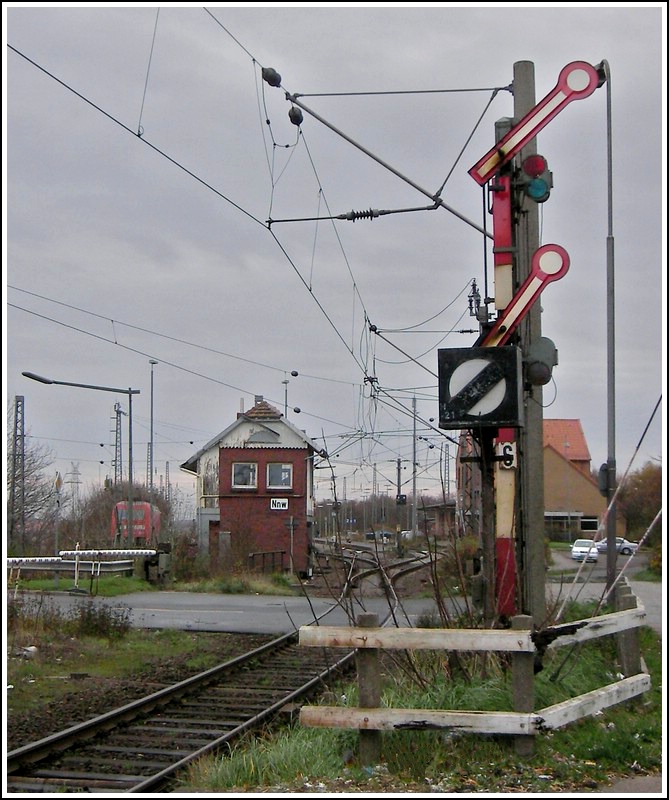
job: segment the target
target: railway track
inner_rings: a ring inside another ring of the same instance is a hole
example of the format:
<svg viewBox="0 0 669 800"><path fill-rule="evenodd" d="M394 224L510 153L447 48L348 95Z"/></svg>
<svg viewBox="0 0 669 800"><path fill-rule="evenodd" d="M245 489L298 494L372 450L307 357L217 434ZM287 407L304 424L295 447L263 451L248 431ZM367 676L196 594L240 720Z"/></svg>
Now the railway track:
<svg viewBox="0 0 669 800"><path fill-rule="evenodd" d="M191 761L222 748L250 729L274 717L285 706L322 688L326 679L343 670L352 659L353 653L345 655L324 649L311 653L297 645L297 634L289 634L233 660L110 712L8 753L6 763L8 793L90 791L101 793L154 791L164 786Z"/></svg>
<svg viewBox="0 0 669 800"><path fill-rule="evenodd" d="M230 661L97 717L9 752L6 759L7 791L11 793L81 792L112 793L154 792L166 787L179 771L200 757L222 750L247 731L276 717L281 710L327 686L327 681L353 663L355 651L344 654L339 650L299 648L296 632L281 637ZM366 563L361 571L352 570L341 597L348 595L351 586L375 569L382 571L389 598L389 612L386 622L393 619L393 583L418 565L416 560L407 559L388 568Z"/></svg>

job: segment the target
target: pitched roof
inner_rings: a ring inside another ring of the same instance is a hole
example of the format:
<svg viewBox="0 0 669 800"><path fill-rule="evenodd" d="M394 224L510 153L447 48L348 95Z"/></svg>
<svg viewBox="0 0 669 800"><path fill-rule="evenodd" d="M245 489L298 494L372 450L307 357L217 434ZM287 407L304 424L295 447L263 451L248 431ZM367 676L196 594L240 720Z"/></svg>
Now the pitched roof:
<svg viewBox="0 0 669 800"><path fill-rule="evenodd" d="M220 433L212 439L179 467L186 472L196 473L198 469L198 463L201 456L215 446L220 444L234 429L248 421L255 422L258 426L266 428L266 434L273 434L278 437L280 435L270 426L264 426L263 423L276 423L277 421L290 430L314 452L324 455L325 451L319 449L314 441L306 435L305 431L301 430L287 420L281 412L258 396L256 396L256 403L249 411L238 413L236 420ZM258 444L269 443L268 439L256 439Z"/></svg>
<svg viewBox="0 0 669 800"><path fill-rule="evenodd" d="M276 420L282 418L281 412L264 400L260 400L247 412L240 412L237 418L244 417L248 419L265 420Z"/></svg>
<svg viewBox="0 0 669 800"><path fill-rule="evenodd" d="M591 457L579 419L543 419L543 447L550 446L565 458L570 461L590 462Z"/></svg>

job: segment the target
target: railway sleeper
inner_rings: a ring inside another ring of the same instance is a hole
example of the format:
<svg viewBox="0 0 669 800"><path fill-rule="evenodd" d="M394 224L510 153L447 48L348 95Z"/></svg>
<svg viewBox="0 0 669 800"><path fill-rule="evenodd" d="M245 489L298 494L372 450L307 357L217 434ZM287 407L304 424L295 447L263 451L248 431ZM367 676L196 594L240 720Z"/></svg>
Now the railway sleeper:
<svg viewBox="0 0 669 800"><path fill-rule="evenodd" d="M209 729L193 728L184 728L178 725L155 726L151 725L144 728L137 734L144 738L145 734L155 734L161 736L172 734L190 744L192 740L191 737L200 736L209 736L214 737L225 734L227 731L218 727Z"/></svg>
<svg viewBox="0 0 669 800"><path fill-rule="evenodd" d="M102 753L115 753L129 757L146 755L162 757L169 759L175 758L179 759L183 756L185 751L181 750L170 750L162 748L136 748L120 746L115 746L97 745L89 749L92 751Z"/></svg>
<svg viewBox="0 0 669 800"><path fill-rule="evenodd" d="M234 704L230 703L189 703L178 708L166 710L171 716L180 717L187 714L199 714L201 711L207 713L214 713L224 715L231 713L262 711L281 697L268 698L266 702L260 703L238 703ZM160 715L156 718L162 719L164 715Z"/></svg>
<svg viewBox="0 0 669 800"><path fill-rule="evenodd" d="M141 758L137 759L112 757L108 758L98 757L94 758L86 757L81 759L74 755L63 759L58 763L61 768L89 770L95 769L113 774L115 774L112 768L121 766L124 771L133 769L137 769L139 772L151 774L164 768L168 762L164 761L154 761Z"/></svg>
<svg viewBox="0 0 669 800"><path fill-rule="evenodd" d="M33 777L8 776L7 787L10 793L20 792L29 793L63 792L69 789L81 789L86 792L97 789L104 789L110 792L125 792L128 788L119 786L118 781L102 780L69 780L65 782Z"/></svg>
<svg viewBox="0 0 669 800"><path fill-rule="evenodd" d="M180 730L204 733L221 729L233 729L249 719L249 715L228 715L224 718L211 719L191 718L173 718L159 721L165 725L165 730L180 731Z"/></svg>
<svg viewBox="0 0 669 800"><path fill-rule="evenodd" d="M36 777L61 780L69 784L73 780L79 780L83 782L81 785L90 785L90 781L95 781L102 780L109 781L110 785L125 786L131 786L143 780L147 776L139 775L131 775L123 774L113 775L102 773L92 773L73 771L46 769L41 770L35 770L30 777Z"/></svg>
<svg viewBox="0 0 669 800"><path fill-rule="evenodd" d="M148 735L142 736L136 736L132 741L128 741L127 736L120 740L112 740L109 744L115 745L125 741L127 745L141 750L144 746L151 746L155 744L161 744L165 745L164 738L167 731L159 730ZM210 744L211 739L207 738L197 738L193 736L188 738L177 736L173 736L169 742L170 746L180 749L183 755ZM199 735L204 732L198 731Z"/></svg>

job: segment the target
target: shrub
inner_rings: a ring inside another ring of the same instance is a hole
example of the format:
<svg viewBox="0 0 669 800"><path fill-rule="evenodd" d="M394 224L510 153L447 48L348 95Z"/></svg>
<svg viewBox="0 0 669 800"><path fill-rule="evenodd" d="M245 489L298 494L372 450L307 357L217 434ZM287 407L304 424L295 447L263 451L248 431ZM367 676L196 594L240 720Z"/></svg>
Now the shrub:
<svg viewBox="0 0 669 800"><path fill-rule="evenodd" d="M131 628L132 611L129 607L117 608L97 604L91 600L79 603L70 613L70 625L74 634L80 636L92 636L104 638L111 640L124 637Z"/></svg>

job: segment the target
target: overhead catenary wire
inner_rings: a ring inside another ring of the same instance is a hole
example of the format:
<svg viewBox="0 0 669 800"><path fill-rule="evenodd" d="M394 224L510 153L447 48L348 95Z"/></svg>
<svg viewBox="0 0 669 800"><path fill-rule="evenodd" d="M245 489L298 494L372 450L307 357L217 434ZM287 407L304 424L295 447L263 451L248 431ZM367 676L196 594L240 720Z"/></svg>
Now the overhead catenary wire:
<svg viewBox="0 0 669 800"><path fill-rule="evenodd" d="M14 285L7 285L7 288L62 306L110 323L115 330L115 326L122 326L191 347L278 372L286 373L285 367L280 367L230 353L219 349L153 330L127 322L116 319L61 301L37 293ZM301 372L302 377L308 377L314 379L350 385L351 381L322 376L313 375ZM8 305L31 314L37 312L9 303ZM118 344L116 331L113 340L104 340L114 344ZM61 324L65 323L46 317L44 318ZM91 332L76 328L80 332L86 334Z"/></svg>
<svg viewBox="0 0 669 800"><path fill-rule="evenodd" d="M218 190L175 159L143 137L135 137L145 144L220 197L254 221L267 229L262 221ZM126 131L135 135L131 129L115 117L87 98L68 84L60 79L13 46L8 44L9 48L18 55L71 92ZM270 230L271 234L291 265L298 275L321 310L325 317L365 375L368 373L356 357L352 349L348 345L329 314L326 311L323 305L302 277L293 260L289 255L284 247Z"/></svg>

